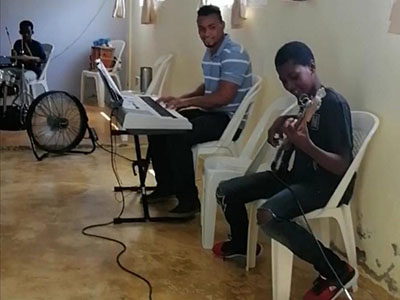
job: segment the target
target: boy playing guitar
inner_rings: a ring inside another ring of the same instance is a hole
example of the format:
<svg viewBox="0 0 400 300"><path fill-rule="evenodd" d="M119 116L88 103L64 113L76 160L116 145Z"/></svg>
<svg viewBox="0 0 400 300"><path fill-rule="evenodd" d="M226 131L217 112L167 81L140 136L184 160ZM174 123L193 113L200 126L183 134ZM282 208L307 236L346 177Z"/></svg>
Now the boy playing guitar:
<svg viewBox="0 0 400 300"><path fill-rule="evenodd" d="M215 244L212 251L218 256L225 258L246 255L248 222L245 204L260 199L269 199L258 210L257 218L260 226L265 233L288 248L297 256L313 265L320 275L314 282L313 286L304 296L304 300L322 300L335 299L342 291L341 286L322 254L311 233L291 220L302 215L300 204L305 213L324 207L329 200L353 159L352 154L353 141L350 109L345 98L331 88L323 88L317 75L314 57L308 46L300 42L290 42L282 47L276 54L275 65L284 88L299 99L320 100L320 107L312 106L311 114L305 110L305 119L294 116L281 116L273 124L268 132L268 140L271 145L278 146L280 138L284 136L293 145L295 156L292 170L287 170L284 180L287 185L278 180L281 172L266 171L248 175L221 182L216 192L217 201L223 209L226 218L231 228L231 239ZM357 277L355 269L341 259L330 249L320 244L327 258L345 287L349 287ZM278 169L288 169L284 164L274 166ZM261 254L261 245L257 245L257 254ZM347 196L342 202L350 201Z"/></svg>

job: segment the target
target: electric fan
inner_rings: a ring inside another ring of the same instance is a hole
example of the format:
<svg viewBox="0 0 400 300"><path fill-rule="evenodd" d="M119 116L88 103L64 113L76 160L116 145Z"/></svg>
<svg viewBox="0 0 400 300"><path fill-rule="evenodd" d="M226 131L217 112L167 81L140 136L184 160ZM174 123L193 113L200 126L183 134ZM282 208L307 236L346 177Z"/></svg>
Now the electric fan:
<svg viewBox="0 0 400 300"><path fill-rule="evenodd" d="M89 130L89 134L94 145L93 133L88 126L88 120L85 109L79 100L75 97L63 91L49 91L38 96L31 104L27 113L26 124L27 129L32 145L47 152L53 153L74 152L72 150L81 142L84 137L86 130ZM40 160L34 149L33 149L36 157Z"/></svg>

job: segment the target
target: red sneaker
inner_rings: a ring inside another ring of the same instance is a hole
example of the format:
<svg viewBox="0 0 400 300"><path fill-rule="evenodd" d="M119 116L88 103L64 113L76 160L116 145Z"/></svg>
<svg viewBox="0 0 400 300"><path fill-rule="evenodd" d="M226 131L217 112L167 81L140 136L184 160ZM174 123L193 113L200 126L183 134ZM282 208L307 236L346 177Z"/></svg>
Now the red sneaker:
<svg viewBox="0 0 400 300"><path fill-rule="evenodd" d="M326 279L320 276L313 282L313 287L303 296L303 300L333 300L337 298L344 291L340 284L335 280ZM348 270L344 274L340 276L342 282L346 289L350 288L353 284L357 277L356 271L348 264Z"/></svg>
<svg viewBox="0 0 400 300"><path fill-rule="evenodd" d="M229 241L224 241L216 243L213 247L212 250L215 255L222 258L223 258L246 257L247 253L247 249L243 250L244 249L239 249L233 245L232 241L228 240ZM262 246L259 244L257 244L256 256L259 256L262 252Z"/></svg>

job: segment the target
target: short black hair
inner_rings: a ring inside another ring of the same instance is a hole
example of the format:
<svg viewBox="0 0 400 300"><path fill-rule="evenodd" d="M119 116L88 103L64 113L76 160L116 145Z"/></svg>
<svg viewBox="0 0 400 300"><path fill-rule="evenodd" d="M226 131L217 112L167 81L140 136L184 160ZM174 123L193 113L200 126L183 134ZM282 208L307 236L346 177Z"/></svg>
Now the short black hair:
<svg viewBox="0 0 400 300"><path fill-rule="evenodd" d="M277 68L289 61L293 61L293 63L300 65L306 66L310 66L314 60L314 56L311 50L305 43L298 41L294 41L287 43L280 48L277 53L275 57L275 67Z"/></svg>
<svg viewBox="0 0 400 300"><path fill-rule="evenodd" d="M220 8L216 6L212 5L205 5L201 7L200 7L197 12L197 16L207 16L213 14L217 15L217 16L221 23L223 20L221 14Z"/></svg>
<svg viewBox="0 0 400 300"><path fill-rule="evenodd" d="M20 22L19 26L20 30L30 27L33 31L33 23L31 21L27 20L24 20Z"/></svg>

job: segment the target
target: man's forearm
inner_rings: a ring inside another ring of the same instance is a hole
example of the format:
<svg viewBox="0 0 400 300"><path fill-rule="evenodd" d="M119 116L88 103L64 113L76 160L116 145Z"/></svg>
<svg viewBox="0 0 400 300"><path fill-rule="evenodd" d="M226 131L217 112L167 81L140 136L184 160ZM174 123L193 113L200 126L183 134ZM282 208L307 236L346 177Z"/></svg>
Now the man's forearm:
<svg viewBox="0 0 400 300"><path fill-rule="evenodd" d="M195 91L185 94L179 97L180 98L182 99L187 98L197 97L202 96L204 95L204 91L205 89L204 84L201 84Z"/></svg>
<svg viewBox="0 0 400 300"><path fill-rule="evenodd" d="M225 99L216 93L215 93L207 95L194 97L184 99L187 106L193 106L201 108L208 109L220 107L225 105L229 103L229 99Z"/></svg>
<svg viewBox="0 0 400 300"><path fill-rule="evenodd" d="M206 109L217 108L229 104L234 98L236 94L238 89L238 85L230 82L224 81L220 81L217 90L212 93L199 96L193 97L186 99L181 99L186 102L186 106L194 106Z"/></svg>

